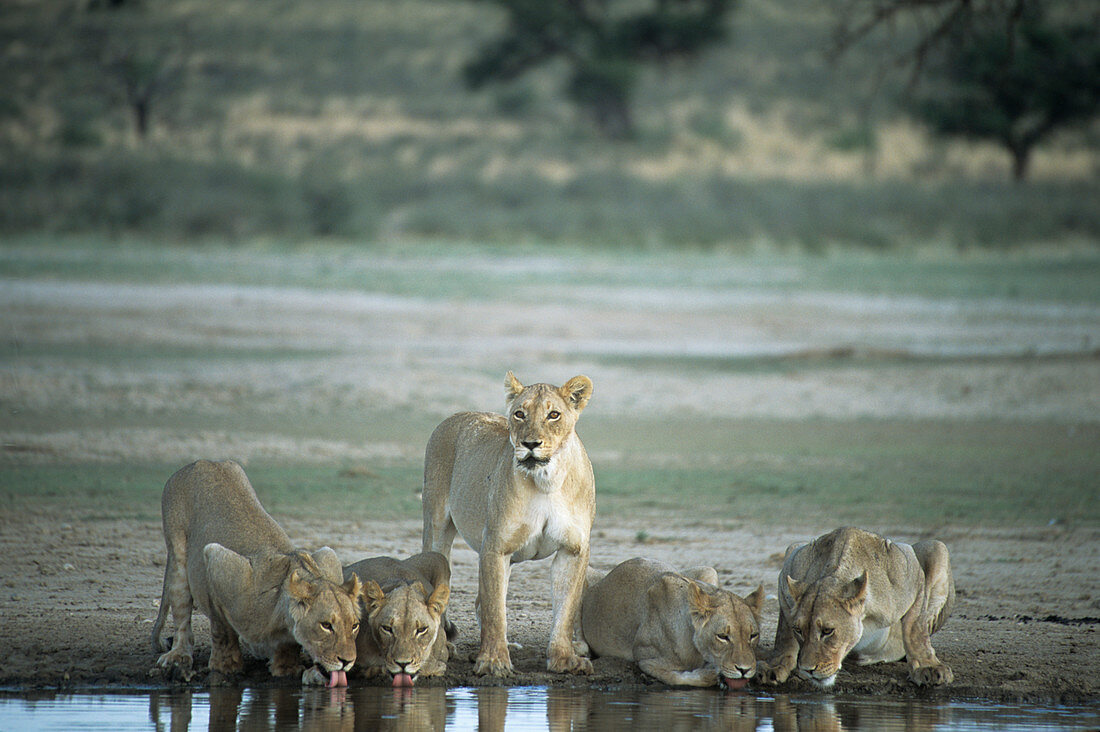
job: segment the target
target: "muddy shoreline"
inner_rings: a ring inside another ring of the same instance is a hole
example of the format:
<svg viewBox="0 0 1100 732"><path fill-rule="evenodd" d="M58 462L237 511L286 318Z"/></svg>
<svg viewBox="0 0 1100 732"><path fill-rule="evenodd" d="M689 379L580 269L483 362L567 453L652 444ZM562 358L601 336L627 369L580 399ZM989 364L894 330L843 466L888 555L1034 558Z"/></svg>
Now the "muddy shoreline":
<svg viewBox="0 0 1100 732"><path fill-rule="evenodd" d="M951 549L959 597L954 615L932 641L940 657L955 670L955 684L937 689L920 689L908 682L904 663L844 667L832 693L947 699L975 698L1052 703L1089 702L1100 698L1100 664L1095 569L1100 558L1100 531L1086 527L1057 526L1032 530L1010 529L951 530L939 535ZM0 690L25 693L176 688L182 686L151 670L155 659L149 637L159 598L165 551L156 522L105 521L83 522L45 513L17 523L5 516L0 547L9 559L2 583L0 642ZM596 658L592 677L576 677L546 672L545 657L550 621L549 562L530 562L514 567L509 596L509 638L523 647L512 651L516 674L508 679L477 677L471 671L478 633L472 607L476 591L476 555L460 541L455 548L450 614L459 628L458 651L444 678L418 680L421 686L532 686L616 688L661 687L631 664L612 659ZM650 525L654 531L677 535L677 544L638 545L635 525L599 520L593 538L593 566L604 570L631 556L650 556L684 566L712 562L726 588L745 595L761 582L770 595L764 611L762 647L770 647L778 613L774 588L780 548L813 532L747 527ZM312 520L284 522L300 546L331 545L345 561L383 554L404 556L417 550L419 522L354 523ZM295 686L296 679L272 679L263 663L253 660L230 684L250 687ZM189 688L205 688L210 635L204 618L196 620L196 676ZM807 683L797 679L777 689L749 685L748 692L817 692ZM387 684L350 675L352 686ZM925 536L890 532L896 539L913 540Z"/></svg>

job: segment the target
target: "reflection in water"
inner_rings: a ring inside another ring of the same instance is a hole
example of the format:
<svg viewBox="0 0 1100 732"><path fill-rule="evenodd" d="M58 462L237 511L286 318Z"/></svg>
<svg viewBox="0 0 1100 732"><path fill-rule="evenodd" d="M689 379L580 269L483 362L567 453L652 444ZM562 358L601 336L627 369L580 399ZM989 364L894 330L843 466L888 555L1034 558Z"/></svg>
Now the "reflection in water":
<svg viewBox="0 0 1100 732"><path fill-rule="evenodd" d="M343 689L211 689L209 694L184 692L152 692L148 714L157 731L187 732L192 724L195 730L262 730L296 728L315 730L482 730L486 732L535 729L552 731L657 729L666 732L706 729L790 732L850 732L887 729L904 731L1022 729L1057 730L1094 728L1100 725L1100 704L1071 707L1012 706L970 703L940 704L918 699L845 698L825 694L797 696L668 689L606 691L536 687L447 688L423 686L410 689L371 687Z"/></svg>

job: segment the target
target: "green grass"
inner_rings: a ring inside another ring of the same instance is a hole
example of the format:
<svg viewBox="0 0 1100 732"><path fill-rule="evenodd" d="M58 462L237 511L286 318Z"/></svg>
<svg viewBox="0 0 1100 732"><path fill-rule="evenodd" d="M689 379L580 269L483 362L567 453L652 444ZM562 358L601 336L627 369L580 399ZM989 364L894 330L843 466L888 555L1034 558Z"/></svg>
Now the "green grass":
<svg viewBox="0 0 1100 732"><path fill-rule="evenodd" d="M439 240L408 244L303 244L288 240L254 239L239 245L214 240L201 245L156 244L146 239L116 240L94 235L56 236L37 234L0 239L0 278L109 281L147 284L204 283L360 291L380 295L477 300L510 296L520 287L560 297L559 286L587 286L591 288L644 287L722 293L771 292L776 293L839 292L875 295L970 299L982 298L1073 303L1100 303L1100 253L1085 250L1048 253L933 252L917 257L896 253L856 253L840 250L819 256L656 250L601 251L568 245L550 246L551 262L534 243L506 246L460 240ZM563 265L572 261L583 263L573 269Z"/></svg>
<svg viewBox="0 0 1100 732"><path fill-rule="evenodd" d="M917 528L988 526L1041 526L1053 521L1100 526L1100 503L1095 492L1100 471L1100 425L1068 427L1039 423L920 421L795 422L726 420L665 425L663 431L642 428L626 456L613 462L596 461L598 518L622 521L660 517L671 523L741 522L780 526L811 524L899 525ZM274 516L337 517L354 520L419 519L420 463L312 464L253 461L246 469L263 503ZM161 487L178 466L97 464L21 465L9 459L0 463L0 523L41 512L78 520L118 519L157 520ZM594 456L616 445L616 425L591 419L583 437ZM656 467L646 465L643 456L657 446L678 451L682 465Z"/></svg>
<svg viewBox="0 0 1100 732"><path fill-rule="evenodd" d="M634 109L639 128L636 140L614 144L598 138L559 94L565 70L554 66L502 87L472 93L463 85L461 67L502 22L492 3L448 0L315 0L307 6L220 0L128 4L133 10L90 12L62 0L0 4L0 45L13 48L0 62L0 210L0 234L92 232L114 237L136 234L165 239L327 238L396 241L432 239L591 245L820 252L836 247L880 251L933 245L946 250L1003 249L1083 243L1094 250L1100 233L1094 139L1066 133L1037 154L1054 156L1045 178L1021 187L1008 182L1008 155L969 147L904 138L901 148L924 145L924 154L867 179L860 171L869 149L890 160L905 73L887 74L876 97L869 94L882 51L860 47L836 66L823 62L835 18L826 5L810 8L797 0L745 0L732 18L732 40L691 63L642 72ZM125 49L172 72L151 107L152 135L136 141L120 78L102 60ZM762 137L768 164L753 169ZM905 45L904 27L891 40Z"/></svg>

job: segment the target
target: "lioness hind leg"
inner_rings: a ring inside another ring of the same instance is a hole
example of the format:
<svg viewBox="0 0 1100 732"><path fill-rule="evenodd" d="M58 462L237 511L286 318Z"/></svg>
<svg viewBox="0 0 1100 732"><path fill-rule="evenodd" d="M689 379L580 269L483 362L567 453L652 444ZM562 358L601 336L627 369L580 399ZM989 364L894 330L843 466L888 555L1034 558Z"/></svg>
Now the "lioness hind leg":
<svg viewBox="0 0 1100 732"><path fill-rule="evenodd" d="M930 635L942 628L953 609L955 602L955 585L950 565L949 553L945 544L936 540L925 540L912 546L925 575L928 612L930 622L929 631Z"/></svg>
<svg viewBox="0 0 1100 732"><path fill-rule="evenodd" d="M171 649L161 655L156 662L157 667L171 671L176 670L185 681L192 677L194 637L192 627L193 601L186 575L185 549L170 546L160 607L153 631L152 639L155 651L165 650L162 635L167 613L171 612L175 630Z"/></svg>
<svg viewBox="0 0 1100 732"><path fill-rule="evenodd" d="M700 566L684 570L681 574L690 579L717 586L719 582L717 571L712 567L706 566Z"/></svg>
<svg viewBox="0 0 1100 732"><path fill-rule="evenodd" d="M942 542L930 540L917 543L913 548L924 574L924 584L918 601L902 619L903 640L910 671L910 680L919 685L935 685L948 684L953 681L953 671L939 660L931 643L930 636L943 625L953 606L955 594L947 548Z"/></svg>
<svg viewBox="0 0 1100 732"><path fill-rule="evenodd" d="M646 659L638 662L639 667L647 674L671 686L711 687L718 685L718 674L715 669L701 668L690 670L680 670L672 667L667 661L660 659Z"/></svg>

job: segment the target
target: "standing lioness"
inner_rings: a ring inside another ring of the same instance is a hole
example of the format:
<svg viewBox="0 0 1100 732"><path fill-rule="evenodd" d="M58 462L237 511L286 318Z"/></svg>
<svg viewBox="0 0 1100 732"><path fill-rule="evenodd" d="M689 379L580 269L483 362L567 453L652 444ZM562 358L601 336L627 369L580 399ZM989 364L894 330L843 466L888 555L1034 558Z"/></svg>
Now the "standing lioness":
<svg viewBox="0 0 1100 732"><path fill-rule="evenodd" d="M177 471L166 483L162 498L163 525L167 550L167 563L159 612L151 634L155 652L167 650L160 637L170 608L176 628L172 649L160 656L156 665L168 669L177 667L184 678L190 678L194 640L191 624L193 605L210 618L212 638L210 670L228 674L242 669L241 644L256 655L268 658L272 675L285 675L300 669L299 644L329 676L328 685L346 685L346 673L356 661L355 639L359 629L361 584L354 575L345 582L337 555L327 546L311 554L293 549L286 533L262 507L242 468L236 462L197 461ZM303 683L325 683L325 677L314 667L303 672Z"/></svg>
<svg viewBox="0 0 1100 732"><path fill-rule="evenodd" d="M426 448L423 500L423 549L449 555L456 530L479 555L478 609L482 640L474 673L504 676L513 672L507 643L505 602L511 564L555 555L552 566L552 624L547 669L558 672L591 673L591 662L577 653L572 643L589 557L589 539L596 506L592 465L573 427L592 394L592 383L586 376L574 376L562 388L542 383L524 387L510 371L506 377L507 417L490 413L463 412L448 418L435 429Z"/></svg>

